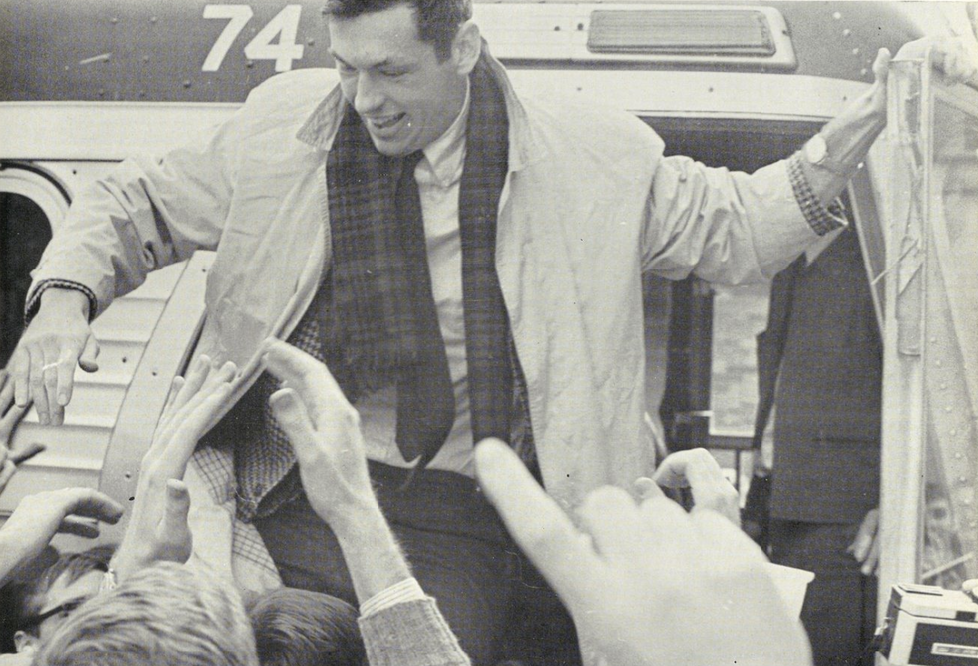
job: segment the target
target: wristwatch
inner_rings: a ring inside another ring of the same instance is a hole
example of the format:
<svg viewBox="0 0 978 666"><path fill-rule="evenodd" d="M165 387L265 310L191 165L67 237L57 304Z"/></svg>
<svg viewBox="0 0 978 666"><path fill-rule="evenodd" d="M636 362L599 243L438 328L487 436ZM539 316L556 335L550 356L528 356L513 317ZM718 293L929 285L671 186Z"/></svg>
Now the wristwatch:
<svg viewBox="0 0 978 666"><path fill-rule="evenodd" d="M809 163L816 167L823 168L831 172L841 176L849 176L853 170L842 163L832 159L828 154L828 148L824 137L820 134L815 134L805 145L804 150L805 156Z"/></svg>

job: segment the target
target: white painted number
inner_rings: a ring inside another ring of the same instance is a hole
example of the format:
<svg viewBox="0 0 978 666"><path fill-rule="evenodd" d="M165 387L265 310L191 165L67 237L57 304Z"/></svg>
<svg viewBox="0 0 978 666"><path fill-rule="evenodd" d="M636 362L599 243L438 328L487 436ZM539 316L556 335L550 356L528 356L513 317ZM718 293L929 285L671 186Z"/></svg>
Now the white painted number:
<svg viewBox="0 0 978 666"><path fill-rule="evenodd" d="M267 59L276 61L275 71L280 72L289 71L292 67L292 61L303 57L304 47L295 43L302 9L302 5L288 5L260 31L244 49L247 58L255 60ZM278 43L273 45L272 41L278 35Z"/></svg>
<svg viewBox="0 0 978 666"><path fill-rule="evenodd" d="M203 19L230 19L228 23L214 44L202 67L202 71L218 71L227 53L235 40L253 15L253 11L249 5L206 5L204 8Z"/></svg>
<svg viewBox="0 0 978 666"><path fill-rule="evenodd" d="M296 43L302 9L302 5L286 5L270 22L264 26L244 48L244 55L251 60L274 60L277 73L291 70L293 61L303 58L304 46ZM228 23L214 44L202 67L202 71L217 71L235 40L253 16L252 8L247 5L205 5L203 19L229 19Z"/></svg>

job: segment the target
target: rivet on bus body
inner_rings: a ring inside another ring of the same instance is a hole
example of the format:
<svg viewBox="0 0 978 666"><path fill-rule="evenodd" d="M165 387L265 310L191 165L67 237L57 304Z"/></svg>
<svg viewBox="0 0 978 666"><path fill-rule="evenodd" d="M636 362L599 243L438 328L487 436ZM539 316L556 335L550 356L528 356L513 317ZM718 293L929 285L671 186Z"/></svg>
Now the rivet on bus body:
<svg viewBox="0 0 978 666"><path fill-rule="evenodd" d="M962 454L959 452L958 452L954 454L954 458L958 460L960 460L963 458L963 454Z"/></svg>
<svg viewBox="0 0 978 666"><path fill-rule="evenodd" d="M111 19L111 23L114 25L118 23L119 21L120 20L116 17L112 17Z"/></svg>
<svg viewBox="0 0 978 666"><path fill-rule="evenodd" d="M956 436L957 434L957 433L956 429L953 429L949 431L949 435L952 436Z"/></svg>
<svg viewBox="0 0 978 666"><path fill-rule="evenodd" d="M845 37L849 37L851 34L851 30L847 28L843 30L842 35Z"/></svg>
<svg viewBox="0 0 978 666"><path fill-rule="evenodd" d="M866 76L868 73L868 69L866 68L862 68L860 71L860 75L862 76Z"/></svg>
<svg viewBox="0 0 978 666"><path fill-rule="evenodd" d="M950 406L945 406L944 410L946 414L947 413L951 413L952 411L952 407Z"/></svg>
<svg viewBox="0 0 978 666"><path fill-rule="evenodd" d="M959 482L962 484L967 484L968 480L969 479L965 476L963 475L959 477Z"/></svg>
<svg viewBox="0 0 978 666"><path fill-rule="evenodd" d="M184 80L183 82L183 86L184 88L188 88L191 87L191 81L189 80Z"/></svg>
<svg viewBox="0 0 978 666"><path fill-rule="evenodd" d="M842 16L840 12L839 13L838 11L833 13L833 19L837 20L841 20Z"/></svg>
<svg viewBox="0 0 978 666"><path fill-rule="evenodd" d="M246 67L249 68L253 68L254 66L254 61L250 60L249 59L246 63Z"/></svg>
<svg viewBox="0 0 978 666"><path fill-rule="evenodd" d="M938 367L942 367L943 364L941 360L937 360L934 364Z"/></svg>
<svg viewBox="0 0 978 666"><path fill-rule="evenodd" d="M942 382L940 385L940 389L942 390L946 390L948 386L946 382Z"/></svg>
<svg viewBox="0 0 978 666"><path fill-rule="evenodd" d="M158 17L154 16L153 15L150 19L151 24L156 24L158 21Z"/></svg>
<svg viewBox="0 0 978 666"><path fill-rule="evenodd" d="M931 343L935 343L937 342L937 338L935 337L931 337L930 340Z"/></svg>
<svg viewBox="0 0 978 666"><path fill-rule="evenodd" d="M978 521L970 521L968 525L972 528L978 528Z"/></svg>
<svg viewBox="0 0 978 666"><path fill-rule="evenodd" d="M860 52L860 50L857 46L857 48L852 49L852 54L856 56L858 56Z"/></svg>

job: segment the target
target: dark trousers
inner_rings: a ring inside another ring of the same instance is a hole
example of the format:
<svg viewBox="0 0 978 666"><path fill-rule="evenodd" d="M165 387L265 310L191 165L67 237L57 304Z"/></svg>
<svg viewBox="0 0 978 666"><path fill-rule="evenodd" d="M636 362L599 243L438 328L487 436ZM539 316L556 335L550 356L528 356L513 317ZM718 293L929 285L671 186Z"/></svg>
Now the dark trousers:
<svg viewBox="0 0 978 666"><path fill-rule="evenodd" d="M771 559L774 563L813 571L816 577L809 586L801 615L802 621L811 641L815 666L872 666L874 657L865 650L872 638L876 625L877 577L862 575L858 562L846 550L856 536L859 524L826 524L779 520L772 520L770 529Z"/></svg>
<svg viewBox="0 0 978 666"><path fill-rule="evenodd" d="M475 665L492 664L497 657L521 568L521 557L492 506L478 490L475 481L462 475L436 470L420 471L407 488L400 489L407 477L406 470L371 462L370 469L382 510L424 592L437 600L437 605ZM354 589L336 537L312 509L303 493L267 517L254 521L286 585L330 594L357 605Z"/></svg>

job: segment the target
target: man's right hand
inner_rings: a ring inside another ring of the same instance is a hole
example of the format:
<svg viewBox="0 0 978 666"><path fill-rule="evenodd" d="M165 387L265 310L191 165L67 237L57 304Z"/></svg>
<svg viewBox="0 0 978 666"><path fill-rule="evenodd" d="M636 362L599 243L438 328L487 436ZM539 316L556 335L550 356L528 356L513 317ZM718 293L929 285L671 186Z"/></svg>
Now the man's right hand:
<svg viewBox="0 0 978 666"><path fill-rule="evenodd" d="M59 425L63 423L65 406L71 401L75 368L79 364L87 372L97 371L98 344L89 325L89 301L84 293L73 289L51 288L42 293L40 309L25 332L16 349L8 366L14 379L16 404L24 408L33 400L41 425Z"/></svg>

